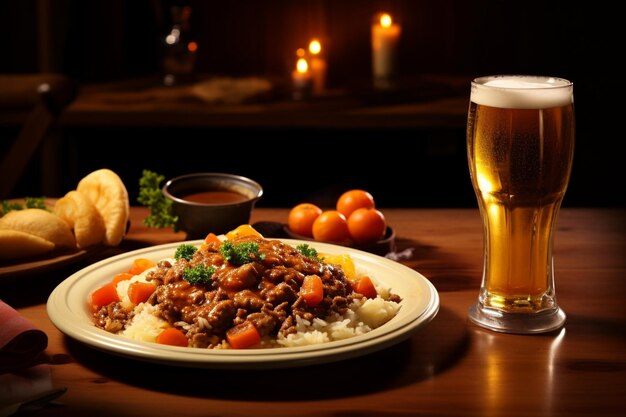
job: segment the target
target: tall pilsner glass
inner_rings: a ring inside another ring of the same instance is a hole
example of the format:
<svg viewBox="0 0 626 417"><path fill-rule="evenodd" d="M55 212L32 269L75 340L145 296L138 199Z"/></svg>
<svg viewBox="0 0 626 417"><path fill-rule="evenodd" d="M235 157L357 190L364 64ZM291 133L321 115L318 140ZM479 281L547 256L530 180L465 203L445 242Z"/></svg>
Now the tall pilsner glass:
<svg viewBox="0 0 626 417"><path fill-rule="evenodd" d="M472 183L477 197L484 228L484 256L483 275L478 301L469 310L469 318L478 325L497 331L512 333L540 333L555 330L563 326L566 316L556 303L553 269L553 235L559 209L569 181L573 158L575 130L573 99L573 84L568 80L552 77L517 75L499 75L477 78L471 84L471 94L467 126L467 154Z"/></svg>

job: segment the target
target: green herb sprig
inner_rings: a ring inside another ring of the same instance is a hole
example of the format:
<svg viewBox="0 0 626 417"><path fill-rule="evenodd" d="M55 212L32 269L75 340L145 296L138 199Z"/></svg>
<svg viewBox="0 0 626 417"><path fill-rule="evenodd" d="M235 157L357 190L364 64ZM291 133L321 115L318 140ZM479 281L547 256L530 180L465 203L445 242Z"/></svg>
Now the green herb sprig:
<svg viewBox="0 0 626 417"><path fill-rule="evenodd" d="M225 260L235 265L241 265L252 262L256 260L261 260L265 259L265 254L260 253L260 249L258 244L253 242L244 242L236 245L230 242L226 241L220 245L220 252Z"/></svg>
<svg viewBox="0 0 626 417"><path fill-rule="evenodd" d="M180 244L182 245L178 246L175 252L175 256L174 256L176 260L183 258L189 261L191 260L198 249L194 246L190 244Z"/></svg>
<svg viewBox="0 0 626 417"><path fill-rule="evenodd" d="M139 193L137 201L141 204L150 208L150 215L143 220L143 224L149 227L160 228L172 227L174 231L178 231L178 216L173 215L172 208L172 201L166 199L162 192L160 184L165 178L165 177L149 170L144 169L141 177L139 181Z"/></svg>
<svg viewBox="0 0 626 417"><path fill-rule="evenodd" d="M0 213L0 217L1 217L13 210L20 210L22 209L22 205L8 201L9 200L3 200L1 205L0 208L1 212Z"/></svg>
<svg viewBox="0 0 626 417"><path fill-rule="evenodd" d="M192 284L208 284L216 270L217 269L213 266L206 267L204 264L200 264L194 267L185 268L182 275L183 279L187 281Z"/></svg>
<svg viewBox="0 0 626 417"><path fill-rule="evenodd" d="M45 204L45 197L24 197L24 205L6 200L2 200L0 207L0 218L6 214L11 211L16 210L21 210L25 208L36 208L46 210L48 210Z"/></svg>
<svg viewBox="0 0 626 417"><path fill-rule="evenodd" d="M307 244L302 243L304 244L297 244L296 249L303 255L314 260L321 262L323 259L319 257L318 253L316 249L311 247Z"/></svg>

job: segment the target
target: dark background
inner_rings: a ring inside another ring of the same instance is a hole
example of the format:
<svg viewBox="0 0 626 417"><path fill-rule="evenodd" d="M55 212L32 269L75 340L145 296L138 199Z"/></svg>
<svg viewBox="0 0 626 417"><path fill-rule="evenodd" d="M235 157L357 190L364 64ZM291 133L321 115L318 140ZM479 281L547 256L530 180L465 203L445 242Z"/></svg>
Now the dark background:
<svg viewBox="0 0 626 417"><path fill-rule="evenodd" d="M624 206L624 193L621 170L623 133L611 106L624 88L608 80L620 76L623 32L616 9L587 2L551 1L373 1L362 0L252 1L77 1L24 0L0 2L0 36L4 39L0 61L0 73L60 72L83 84L158 76L160 69L159 40L170 26L169 6L176 4L192 6L192 31L200 46L197 65L198 73L238 76L259 75L281 80L288 77L293 51L320 33L328 51L328 88L353 88L366 85L370 79L370 21L376 12L387 9L402 23L399 66L402 80L428 73L471 77L500 73L528 73L558 76L574 81L577 133L574 167L564 206ZM68 190L86 173L106 165L120 174L126 184L134 204L141 170L147 168L170 177L197 171L222 171L249 176L264 185L265 195L258 206L290 206L306 200L329 206L343 190L356 187L371 190L380 206L467 207L476 205L469 178L465 150L465 132L462 127L408 128L386 125L347 129L311 128L188 128L172 127L112 128L105 125L61 130L59 140L63 148L61 189ZM38 164L34 162L15 190L15 196L40 194ZM6 149L18 128L0 125L0 152Z"/></svg>

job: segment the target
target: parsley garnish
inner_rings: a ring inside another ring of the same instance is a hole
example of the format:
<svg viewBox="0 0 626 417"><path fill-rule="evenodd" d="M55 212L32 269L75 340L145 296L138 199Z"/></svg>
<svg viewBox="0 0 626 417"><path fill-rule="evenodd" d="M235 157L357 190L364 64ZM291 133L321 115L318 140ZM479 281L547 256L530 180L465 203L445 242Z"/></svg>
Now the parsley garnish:
<svg viewBox="0 0 626 417"><path fill-rule="evenodd" d="M230 242L226 241L220 245L220 252L225 260L235 265L241 265L252 262L256 260L261 260L265 259L265 254L260 253L259 244L252 242L246 242L234 245Z"/></svg>
<svg viewBox="0 0 626 417"><path fill-rule="evenodd" d="M303 255L317 261L322 261L322 259L318 257L318 253L317 250L311 247L307 244L300 244L296 246L296 249Z"/></svg>
<svg viewBox="0 0 626 417"><path fill-rule="evenodd" d="M0 217L3 216L9 212L13 210L21 210L22 206L21 205L17 203L13 203L7 200L3 200L2 203L1 208Z"/></svg>
<svg viewBox="0 0 626 417"><path fill-rule="evenodd" d="M154 172L144 169L139 184L139 194L137 200L139 203L150 208L150 215L143 220L143 224L149 227L160 228L172 227L174 231L178 231L178 216L174 216L172 212L172 201L166 199L161 190L160 184L165 177Z"/></svg>
<svg viewBox="0 0 626 417"><path fill-rule="evenodd" d="M44 197L25 197L25 204L26 208L36 208L40 209L47 210Z"/></svg>
<svg viewBox="0 0 626 417"><path fill-rule="evenodd" d="M48 210L45 204L45 197L24 197L24 206L18 203L14 203L7 200L2 200L0 207L0 218L6 214L11 211L16 210L21 210L25 207L26 208L36 208L46 210Z"/></svg>
<svg viewBox="0 0 626 417"><path fill-rule="evenodd" d="M178 246L175 252L175 256L174 256L176 260L183 258L189 261L190 261L197 250L198 249L194 246L190 244L180 244L182 245Z"/></svg>
<svg viewBox="0 0 626 417"><path fill-rule="evenodd" d="M182 275L183 279L187 281L192 284L204 284L209 283L212 277L216 270L217 269L213 266L206 267L204 264L200 264L194 267L185 268Z"/></svg>

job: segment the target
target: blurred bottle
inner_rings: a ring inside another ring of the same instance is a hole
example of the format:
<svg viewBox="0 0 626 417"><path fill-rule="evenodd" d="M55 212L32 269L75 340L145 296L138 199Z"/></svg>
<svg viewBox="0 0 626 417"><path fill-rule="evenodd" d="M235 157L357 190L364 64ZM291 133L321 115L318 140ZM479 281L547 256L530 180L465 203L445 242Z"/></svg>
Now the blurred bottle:
<svg viewBox="0 0 626 417"><path fill-rule="evenodd" d="M163 51L163 59L162 63L164 72L163 83L168 86L193 81L198 45L191 32L191 7L187 6L174 6L171 8L172 24L171 29L166 33L162 41Z"/></svg>

